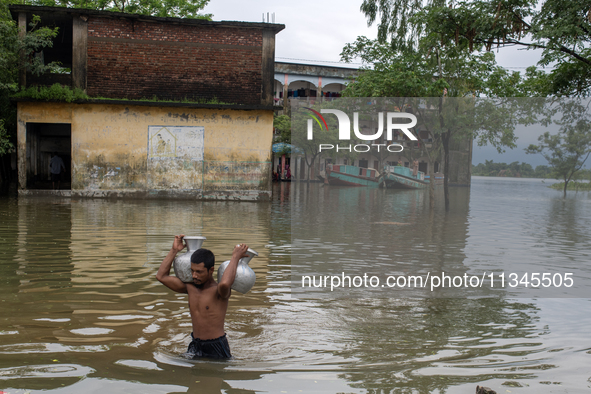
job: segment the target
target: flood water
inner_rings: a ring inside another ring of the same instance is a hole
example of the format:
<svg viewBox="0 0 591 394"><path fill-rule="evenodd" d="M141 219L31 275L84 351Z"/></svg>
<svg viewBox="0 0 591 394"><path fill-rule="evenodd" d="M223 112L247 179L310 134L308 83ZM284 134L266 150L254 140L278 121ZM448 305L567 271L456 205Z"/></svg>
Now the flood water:
<svg viewBox="0 0 591 394"><path fill-rule="evenodd" d="M473 393L477 384L491 387L499 393L584 393L591 387L591 193L569 193L567 199L540 180L473 177L472 188L451 188L451 210L445 214L439 191L434 211L430 211L427 191L386 191L283 183L276 186L272 203L161 201L110 201L95 199L34 198L0 198L0 390L12 393L287 393ZM223 362L188 361L180 357L188 345L191 326L186 295L173 293L155 279L156 271L178 233L207 236L204 246L216 252L216 265L230 258L233 245L244 242L260 254L250 262L258 277L254 288L247 295L233 294L225 324L234 359ZM402 274L436 269L451 272L480 272L484 270L573 272L578 288L517 294L507 290L489 297L479 293L458 293L416 298L411 292L365 289L348 293L347 288L326 296L326 289L302 289L292 284L293 274L306 269L305 265L292 270L292 230L317 241L320 233L334 245L320 256L336 256L349 273ZM383 250L363 249L368 239L390 241ZM330 207L340 212L334 219L322 215Z"/></svg>

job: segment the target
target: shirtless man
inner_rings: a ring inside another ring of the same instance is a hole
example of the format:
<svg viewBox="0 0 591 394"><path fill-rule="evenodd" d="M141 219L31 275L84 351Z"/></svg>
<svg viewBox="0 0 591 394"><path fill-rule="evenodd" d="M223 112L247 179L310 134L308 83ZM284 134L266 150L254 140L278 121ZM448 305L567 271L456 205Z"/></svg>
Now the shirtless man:
<svg viewBox="0 0 591 394"><path fill-rule="evenodd" d="M240 259L247 256L248 246L244 244L238 245L234 248L231 260L220 282L216 282L213 277L215 258L213 253L206 249L199 249L192 254L191 261L192 283L185 283L175 276L170 276L170 268L177 253L184 249L186 245L182 242L184 235L176 235L172 247L163 261L156 276L159 281L172 290L181 293L187 293L193 331L191 335L192 341L189 345L187 354L194 358L202 357L222 359L231 358L230 350L224 329L224 322L232 285L235 279L237 266Z"/></svg>

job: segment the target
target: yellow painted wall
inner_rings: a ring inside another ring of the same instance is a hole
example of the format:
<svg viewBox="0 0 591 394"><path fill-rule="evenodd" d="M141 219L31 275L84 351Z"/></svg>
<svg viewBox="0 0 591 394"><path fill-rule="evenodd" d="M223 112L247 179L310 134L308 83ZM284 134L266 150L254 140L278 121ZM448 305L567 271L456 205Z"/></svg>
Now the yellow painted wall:
<svg viewBox="0 0 591 394"><path fill-rule="evenodd" d="M72 137L72 191L116 191L143 192L156 191L193 193L200 189L205 195L224 192L239 193L245 191L270 192L271 186L270 179L273 112L269 110L248 110L185 108L104 104L30 103L21 101L18 105L18 121L19 156L24 157L26 150L26 123L71 123ZM155 159L148 156L148 126L200 126L204 127L203 160L198 161L185 156ZM24 174L25 162L19 160L19 174ZM21 188L25 188L26 180L19 176Z"/></svg>

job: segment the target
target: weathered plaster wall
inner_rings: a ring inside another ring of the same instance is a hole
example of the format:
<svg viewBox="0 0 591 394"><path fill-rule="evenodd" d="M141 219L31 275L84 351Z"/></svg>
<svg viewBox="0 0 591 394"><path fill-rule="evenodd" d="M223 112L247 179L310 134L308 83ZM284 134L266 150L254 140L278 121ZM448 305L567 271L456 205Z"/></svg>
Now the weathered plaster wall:
<svg viewBox="0 0 591 394"><path fill-rule="evenodd" d="M222 199L228 198L247 199L265 199L270 197L271 183L270 177L273 112L268 110L247 110L186 108L97 104L57 104L20 102L18 106L19 126L19 174L26 174L26 161L20 160L26 153L26 123L72 123L72 194L92 196L135 196L139 197L162 196ZM19 176L21 190L26 188L26 181Z"/></svg>

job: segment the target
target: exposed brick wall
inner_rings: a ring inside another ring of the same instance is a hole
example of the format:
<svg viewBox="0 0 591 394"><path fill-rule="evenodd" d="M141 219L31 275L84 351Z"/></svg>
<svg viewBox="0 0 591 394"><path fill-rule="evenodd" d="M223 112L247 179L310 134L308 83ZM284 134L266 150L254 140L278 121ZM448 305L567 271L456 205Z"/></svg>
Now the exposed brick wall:
<svg viewBox="0 0 591 394"><path fill-rule="evenodd" d="M88 44L87 59L88 63L87 92L92 96L133 99L158 97L167 99L198 98L210 99L214 97L224 102L242 104L261 104L262 66L262 30L213 26L192 26L92 17L88 21Z"/></svg>

